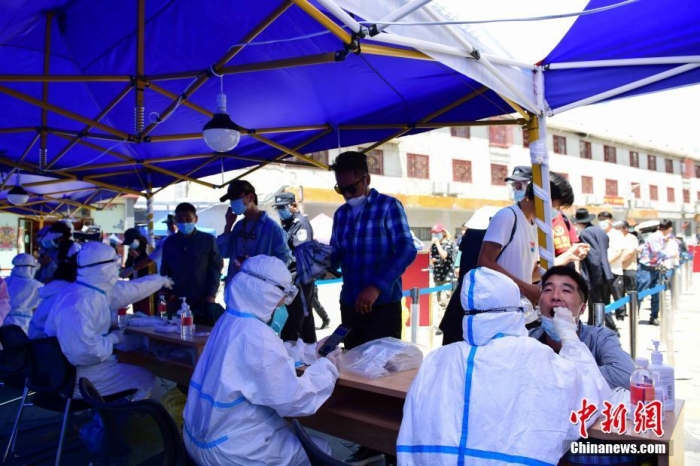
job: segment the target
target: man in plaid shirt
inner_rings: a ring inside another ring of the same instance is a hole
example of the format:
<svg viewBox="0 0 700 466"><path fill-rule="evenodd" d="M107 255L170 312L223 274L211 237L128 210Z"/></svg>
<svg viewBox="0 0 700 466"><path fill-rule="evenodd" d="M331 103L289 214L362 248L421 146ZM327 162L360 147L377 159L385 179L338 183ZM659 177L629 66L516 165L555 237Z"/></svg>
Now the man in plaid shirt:
<svg viewBox="0 0 700 466"><path fill-rule="evenodd" d="M366 155L360 152L348 151L339 155L332 166L337 182L334 190L345 197L346 203L335 211L331 243L334 248L333 267L342 267L343 279L340 301L342 323L353 328L345 340L345 347L349 349L371 340L386 337L400 338L402 324L401 320L402 274L415 258L416 254L404 209L397 199L379 193L370 187L371 178L369 174Z"/></svg>

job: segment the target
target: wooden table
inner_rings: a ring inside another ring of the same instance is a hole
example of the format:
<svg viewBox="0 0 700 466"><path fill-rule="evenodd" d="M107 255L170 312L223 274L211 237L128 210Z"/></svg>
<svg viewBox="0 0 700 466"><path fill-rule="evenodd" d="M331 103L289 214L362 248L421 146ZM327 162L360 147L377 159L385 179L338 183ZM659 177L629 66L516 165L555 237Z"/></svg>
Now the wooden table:
<svg viewBox="0 0 700 466"><path fill-rule="evenodd" d="M188 386L198 360L202 353L211 331L211 327L197 325L195 334L207 332L207 335L195 336L191 339L186 340L181 337L179 333L159 333L154 331L154 327L129 327L124 331L128 335L142 336L143 340L143 347L135 350L127 351L114 350L120 362L136 365L148 369L155 375L175 382L184 386ZM178 359L169 359L156 356L155 352L168 353L168 348L178 348L182 357Z"/></svg>

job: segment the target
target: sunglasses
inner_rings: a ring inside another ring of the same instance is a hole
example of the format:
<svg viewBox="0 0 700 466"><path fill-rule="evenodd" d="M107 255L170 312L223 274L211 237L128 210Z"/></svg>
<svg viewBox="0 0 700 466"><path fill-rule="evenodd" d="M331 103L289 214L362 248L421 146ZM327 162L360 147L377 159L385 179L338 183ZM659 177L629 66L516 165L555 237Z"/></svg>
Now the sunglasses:
<svg viewBox="0 0 700 466"><path fill-rule="evenodd" d="M357 185L365 179L367 175L363 175L362 177L355 182L344 186L339 186L337 183L334 187L334 189L338 194L343 195L346 193L352 195L356 194L358 189Z"/></svg>

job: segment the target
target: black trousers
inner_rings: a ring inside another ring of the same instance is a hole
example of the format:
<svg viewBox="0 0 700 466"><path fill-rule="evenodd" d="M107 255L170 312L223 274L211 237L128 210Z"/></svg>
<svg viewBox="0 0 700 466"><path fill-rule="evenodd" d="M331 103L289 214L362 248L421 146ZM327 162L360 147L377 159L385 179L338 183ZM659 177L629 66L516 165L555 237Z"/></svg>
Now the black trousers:
<svg viewBox="0 0 700 466"><path fill-rule="evenodd" d="M637 291L637 270L623 270L623 282L626 295L633 291Z"/></svg>
<svg viewBox="0 0 700 466"><path fill-rule="evenodd" d="M306 343L313 343L317 342L314 319L311 310L311 300L313 293L313 283L301 286L297 295L292 303L286 306L288 313L288 319L279 335L283 341L296 341L299 337ZM302 299L302 293L304 293L308 309L308 315L304 316L304 309Z"/></svg>
<svg viewBox="0 0 700 466"><path fill-rule="evenodd" d="M397 301L373 306L371 312L364 314L355 311L354 303L352 305L341 302L340 307L342 324L351 327L350 333L346 336L344 341L346 349L351 349L364 343L385 337L392 337L400 339L402 327L401 316L401 302Z"/></svg>
<svg viewBox="0 0 700 466"><path fill-rule="evenodd" d="M613 280L611 283L611 290L613 301L623 298L625 295L624 279L623 275L615 275ZM615 311L615 316L619 318L623 318L625 311L625 306L619 306Z"/></svg>
<svg viewBox="0 0 700 466"><path fill-rule="evenodd" d="M318 297L318 286L314 283L312 296L311 303L311 307L318 315L323 321L330 320L327 313L321 304Z"/></svg>

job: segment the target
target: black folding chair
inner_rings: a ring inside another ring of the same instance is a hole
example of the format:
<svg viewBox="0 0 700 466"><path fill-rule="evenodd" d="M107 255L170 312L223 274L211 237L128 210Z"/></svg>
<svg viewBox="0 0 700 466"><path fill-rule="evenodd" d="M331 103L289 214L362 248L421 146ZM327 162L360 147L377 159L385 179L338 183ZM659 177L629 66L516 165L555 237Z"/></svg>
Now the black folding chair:
<svg viewBox="0 0 700 466"><path fill-rule="evenodd" d="M292 423L295 434L301 443L304 450L312 466L337 466L346 465L346 463L327 454L313 442L300 423L297 419L293 419Z"/></svg>
<svg viewBox="0 0 700 466"><path fill-rule="evenodd" d="M105 432L99 453L101 464L110 465L118 464L141 465L172 465L183 466L189 463L180 432L169 413L162 404L154 400L140 400L132 402L119 401L107 402L88 379L83 377L79 381L79 387L82 398L97 410L103 423Z"/></svg>

